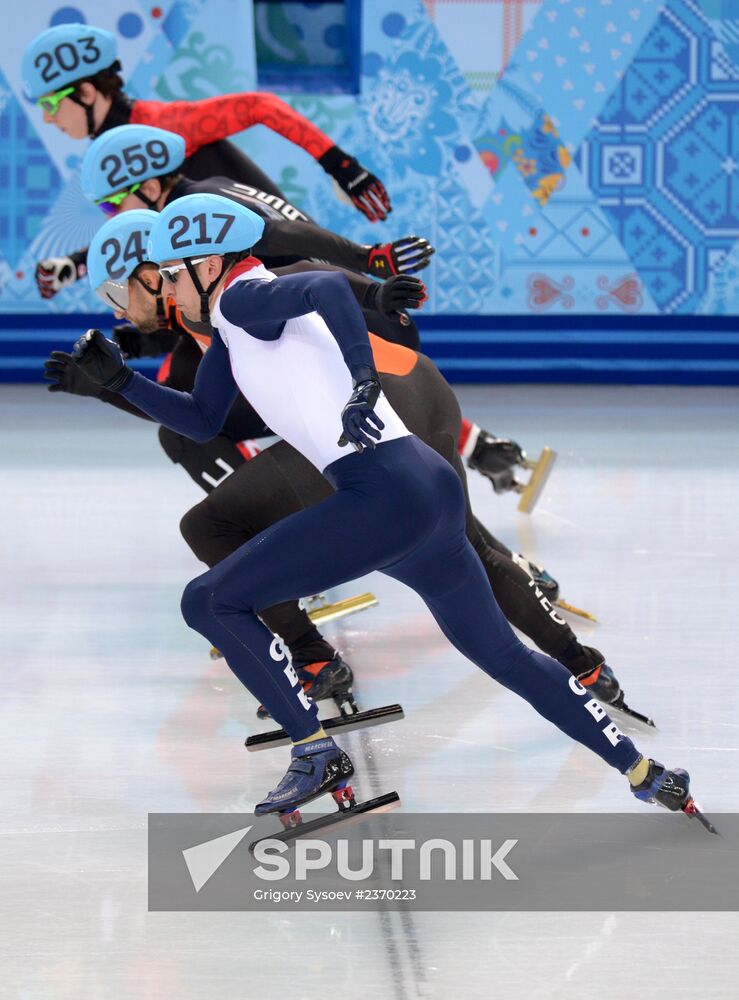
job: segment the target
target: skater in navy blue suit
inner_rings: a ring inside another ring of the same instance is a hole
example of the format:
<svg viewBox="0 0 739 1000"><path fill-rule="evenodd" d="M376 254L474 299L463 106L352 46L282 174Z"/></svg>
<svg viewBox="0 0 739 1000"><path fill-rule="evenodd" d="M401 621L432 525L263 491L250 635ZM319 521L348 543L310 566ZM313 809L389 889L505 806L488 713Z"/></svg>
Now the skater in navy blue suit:
<svg viewBox="0 0 739 1000"><path fill-rule="evenodd" d="M460 481L449 463L409 432L382 392L363 317L344 275L334 272L311 272L277 278L247 253L261 235L262 220L247 209L212 194L180 198L160 214L151 234L149 258L163 262L161 273L184 316L213 324L212 342L199 368L192 394L162 387L127 368L118 349L97 331L88 331L75 348L77 363L92 378L176 432L204 442L218 433L239 389L271 428L310 460L337 490L321 503L276 523L186 586L182 602L184 619L224 653L231 669L287 732L293 742L291 765L281 783L257 807L257 812L284 812L345 784L353 772L351 760L321 728L315 704L306 696L278 641L259 619L259 610L381 570L419 593L452 644L493 678L522 697L569 736L585 745L629 778L634 794L678 810L689 800L688 776L644 758L599 705L560 663L521 644L498 607L482 565L465 534L465 501Z"/></svg>

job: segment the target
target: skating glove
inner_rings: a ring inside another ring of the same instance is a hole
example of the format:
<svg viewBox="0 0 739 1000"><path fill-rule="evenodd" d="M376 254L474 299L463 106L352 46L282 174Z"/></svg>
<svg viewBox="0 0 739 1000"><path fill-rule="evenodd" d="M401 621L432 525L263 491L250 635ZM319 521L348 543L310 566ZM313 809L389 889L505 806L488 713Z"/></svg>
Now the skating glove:
<svg viewBox="0 0 739 1000"><path fill-rule="evenodd" d="M402 316L407 309L419 309L428 297L425 285L420 279L407 275L396 275L381 283L374 283L368 288L363 304L365 308L377 310L387 317L393 317L398 314Z"/></svg>
<svg viewBox="0 0 739 1000"><path fill-rule="evenodd" d="M133 378L134 372L125 365L120 349L114 342L107 340L99 330L89 330L75 343L72 358L85 375L96 384L113 392L120 392Z"/></svg>
<svg viewBox="0 0 739 1000"><path fill-rule="evenodd" d="M71 354L60 351L53 351L44 366L44 378L52 382L47 387L50 392L64 392L82 396L99 398L103 390L101 386L92 381L82 370Z"/></svg>
<svg viewBox="0 0 739 1000"><path fill-rule="evenodd" d="M42 298L49 299L62 289L74 283L86 273L85 264L81 264L81 270L71 257L51 257L38 262L35 271L35 277L39 292Z"/></svg>
<svg viewBox="0 0 739 1000"><path fill-rule="evenodd" d="M357 452L363 451L365 447L375 448L375 440L380 440L384 423L373 410L381 393L381 384L377 372L368 367L356 373L352 395L342 411L341 416L343 431L338 441L340 448L351 443Z"/></svg>
<svg viewBox="0 0 739 1000"><path fill-rule="evenodd" d="M376 277L385 279L393 275L418 271L426 267L435 251L434 247L425 239L417 236L410 236L385 244L377 244L368 248L366 271Z"/></svg>
<svg viewBox="0 0 739 1000"><path fill-rule="evenodd" d="M171 351L179 337L177 332L166 330L159 330L152 333L143 333L137 328L127 324L113 326L113 338L125 358L159 357Z"/></svg>
<svg viewBox="0 0 739 1000"><path fill-rule="evenodd" d="M371 222L383 221L392 210L389 197L383 184L375 175L368 171L353 157L346 153L337 146L333 146L317 160L325 171L332 177L358 210L362 212Z"/></svg>

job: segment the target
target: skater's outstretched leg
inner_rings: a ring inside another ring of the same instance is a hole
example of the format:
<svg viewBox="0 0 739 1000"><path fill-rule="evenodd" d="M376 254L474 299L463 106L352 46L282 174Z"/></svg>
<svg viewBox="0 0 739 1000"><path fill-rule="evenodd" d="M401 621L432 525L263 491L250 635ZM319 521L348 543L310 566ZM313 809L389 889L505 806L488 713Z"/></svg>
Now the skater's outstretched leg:
<svg viewBox="0 0 739 1000"><path fill-rule="evenodd" d="M462 653L505 686L525 699L542 715L571 737L589 748L622 773L627 772L642 758L632 741L621 733L604 710L560 663L545 655L529 649L519 641L496 603L481 563L465 535L460 510L464 503L463 491L453 470L431 450L416 441L416 447L444 510L434 531L411 555L382 569L389 575L409 585L423 597L446 636ZM455 531L450 530L449 524L459 525Z"/></svg>
<svg viewBox="0 0 739 1000"><path fill-rule="evenodd" d="M488 532L474 516L470 503L464 466L454 447L454 439L450 434L431 436L429 444L451 463L464 489L466 535L480 559L497 602L508 621L532 640L541 650L562 663L577 677L598 667L604 662L603 656L595 660L580 643L570 626L554 608L549 595L538 593L531 578L518 563L514 554Z"/></svg>

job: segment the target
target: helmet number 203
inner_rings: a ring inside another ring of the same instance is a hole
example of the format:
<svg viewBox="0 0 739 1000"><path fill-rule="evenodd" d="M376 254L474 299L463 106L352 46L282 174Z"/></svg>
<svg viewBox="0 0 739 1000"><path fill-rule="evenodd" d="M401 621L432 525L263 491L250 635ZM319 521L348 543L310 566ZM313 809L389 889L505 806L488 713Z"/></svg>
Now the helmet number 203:
<svg viewBox="0 0 739 1000"><path fill-rule="evenodd" d="M35 68L39 69L42 80L46 83L50 83L63 72L71 72L75 70L82 64L95 64L101 57L100 49L96 46L94 36L84 36L76 40L77 46L69 42L64 42L56 46L52 52L43 51L38 54L34 61Z"/></svg>
<svg viewBox="0 0 739 1000"><path fill-rule="evenodd" d="M170 161L170 155L165 143L160 140L151 140L144 144L137 143L123 148L120 155L112 153L104 157L100 164L101 170L105 174L111 191L123 188L133 179L139 178L149 174L150 170L163 171Z"/></svg>
<svg viewBox="0 0 739 1000"><path fill-rule="evenodd" d="M216 236L208 236L208 214L204 213L197 214L190 218L184 215L174 216L169 222L169 229L172 234L171 245L174 250L183 249L195 245L218 244L223 242L235 220L235 215L214 212L209 214L212 225L218 225L217 220L224 220ZM187 237L191 224L197 228L198 234L192 239Z"/></svg>

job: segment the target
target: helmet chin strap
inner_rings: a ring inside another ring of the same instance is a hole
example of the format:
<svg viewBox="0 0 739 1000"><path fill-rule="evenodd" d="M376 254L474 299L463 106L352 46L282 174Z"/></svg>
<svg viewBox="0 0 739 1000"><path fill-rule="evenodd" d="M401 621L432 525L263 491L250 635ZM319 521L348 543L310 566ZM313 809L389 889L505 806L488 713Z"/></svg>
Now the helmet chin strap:
<svg viewBox="0 0 739 1000"><path fill-rule="evenodd" d="M140 275L134 275L135 280L145 289L145 291L156 299L156 308L157 324L159 329L168 329L168 325L165 310L164 302L162 294L163 280L159 275L157 287L153 288L141 279Z"/></svg>
<svg viewBox="0 0 739 1000"><path fill-rule="evenodd" d="M134 196L144 203L149 210L158 211L157 205L157 201L151 199L139 188L134 194Z"/></svg>
<svg viewBox="0 0 739 1000"><path fill-rule="evenodd" d="M88 137L92 139L96 138L97 134L97 130L94 121L94 112L93 107L94 103L89 105L82 101L76 91L73 94L69 95L71 100L84 109L85 113L88 132ZM106 75L113 75L121 71L121 66L120 61L116 60L106 71ZM79 80L78 83L93 82L89 80Z"/></svg>
<svg viewBox="0 0 739 1000"><path fill-rule="evenodd" d="M194 286L199 295L200 299L201 322L210 326L209 296L218 284L222 276L222 273L210 283L207 289L204 290L201 283L194 266L189 258L185 258L184 262L187 270L192 280Z"/></svg>
<svg viewBox="0 0 739 1000"><path fill-rule="evenodd" d="M87 129L89 138L94 139L96 135L96 130L94 122L94 115L93 104L88 104L82 101L78 94L76 92L70 95L70 99L84 110L86 118Z"/></svg>

